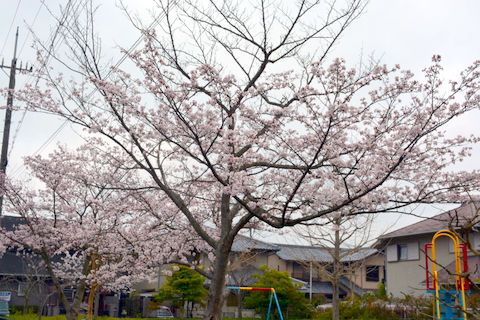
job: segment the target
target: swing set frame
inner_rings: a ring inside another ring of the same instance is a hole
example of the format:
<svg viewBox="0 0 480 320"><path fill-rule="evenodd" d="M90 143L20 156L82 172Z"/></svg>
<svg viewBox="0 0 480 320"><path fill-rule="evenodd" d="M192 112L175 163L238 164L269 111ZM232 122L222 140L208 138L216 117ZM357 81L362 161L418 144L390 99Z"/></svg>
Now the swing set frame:
<svg viewBox="0 0 480 320"><path fill-rule="evenodd" d="M267 313L266 320L270 319L271 310L273 302L274 299L279 313L280 319L280 320L284 320L283 316L277 296L274 288L267 288L247 287L227 287L228 289L237 290L247 290L252 291L256 290L265 291L269 291L271 292L268 310Z"/></svg>

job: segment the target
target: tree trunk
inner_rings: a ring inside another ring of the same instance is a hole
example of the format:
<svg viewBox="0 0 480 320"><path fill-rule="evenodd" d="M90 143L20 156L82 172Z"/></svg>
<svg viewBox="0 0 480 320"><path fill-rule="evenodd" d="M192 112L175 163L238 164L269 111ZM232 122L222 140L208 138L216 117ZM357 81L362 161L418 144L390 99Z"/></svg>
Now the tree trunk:
<svg viewBox="0 0 480 320"><path fill-rule="evenodd" d="M40 320L42 319L43 314L43 310L46 303L46 299L47 300L49 296L47 293L46 297L39 295L39 307L37 315L37 319Z"/></svg>
<svg viewBox="0 0 480 320"><path fill-rule="evenodd" d="M29 292L27 290L25 293L25 300L24 302L22 314L24 314L24 315L28 313L28 306L30 298L29 296Z"/></svg>
<svg viewBox="0 0 480 320"><path fill-rule="evenodd" d="M338 282L335 282L333 285L332 305L332 320L339 320L340 316L339 307L339 289Z"/></svg>
<svg viewBox="0 0 480 320"><path fill-rule="evenodd" d="M96 291L97 287L96 283L93 283L91 286L88 299L88 311L87 313L88 319L92 320L94 317L94 304L96 295Z"/></svg>
<svg viewBox="0 0 480 320"><path fill-rule="evenodd" d="M66 319L69 320L77 320L78 318L79 313L74 309L72 308L68 308L66 312Z"/></svg>
<svg viewBox="0 0 480 320"><path fill-rule="evenodd" d="M228 241L227 243L220 243L216 251L215 260L213 264L213 275L208 293L207 304L204 317L205 320L222 320L222 313L223 303L226 297L226 290L225 281L230 252L231 245Z"/></svg>
<svg viewBox="0 0 480 320"><path fill-rule="evenodd" d="M186 309L186 316L187 318L191 318L193 317L192 314L194 301L188 301L187 299L186 306L187 306Z"/></svg>
<svg viewBox="0 0 480 320"><path fill-rule="evenodd" d="M73 302L70 304L64 292L63 286L53 270L50 258L45 252L42 256L45 262L45 266L47 271L51 278L56 289L59 299L65 307L67 320L77 320L78 318L81 303L83 299L86 289L87 285L85 279L79 280L76 286L76 292L74 296ZM90 261L88 258L84 260L82 274L86 275Z"/></svg>
<svg viewBox="0 0 480 320"><path fill-rule="evenodd" d="M241 290L236 294L237 300L237 307L238 311L237 314L237 318L243 318L242 312L243 310L243 299L244 295Z"/></svg>
<svg viewBox="0 0 480 320"><path fill-rule="evenodd" d="M81 303L83 299L86 289L86 284L84 280L81 280L77 286L77 290L74 297L72 304L70 304L65 300L68 303L63 302L66 309L66 316L67 320L77 320L78 318Z"/></svg>
<svg viewBox="0 0 480 320"><path fill-rule="evenodd" d="M332 296L332 320L340 320L339 302L340 298L339 297L339 281L340 265L339 267L340 261L340 235L339 228L340 218L333 223L336 227L335 232L334 247L333 266L333 270L332 279L333 277L332 285L333 289Z"/></svg>

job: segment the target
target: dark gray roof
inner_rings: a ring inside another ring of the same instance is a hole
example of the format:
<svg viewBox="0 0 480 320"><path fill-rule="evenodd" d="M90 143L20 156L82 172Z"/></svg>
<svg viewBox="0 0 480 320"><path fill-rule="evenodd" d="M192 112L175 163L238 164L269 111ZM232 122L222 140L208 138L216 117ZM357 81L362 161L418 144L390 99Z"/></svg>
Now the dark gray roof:
<svg viewBox="0 0 480 320"><path fill-rule="evenodd" d="M339 279L340 284L347 288L348 288L354 291L354 293L358 295L362 295L366 290L363 289L359 287L354 283L350 281L347 277L343 276L342 275Z"/></svg>
<svg viewBox="0 0 480 320"><path fill-rule="evenodd" d="M353 290L354 294L361 295L367 291L371 291L373 290L363 289L359 287L354 283L350 281L347 277L341 276L339 279L340 286L339 290L341 295L348 295L344 288L348 288L349 290ZM312 281L312 294L324 294L329 295L333 294L333 287L330 281ZM298 290L305 293L310 293L310 286L308 282L297 281L303 283L303 287Z"/></svg>
<svg viewBox="0 0 480 320"><path fill-rule="evenodd" d="M329 295L333 294L333 287L330 281L312 281L312 294L324 294ZM345 276L341 276L339 280L340 283L343 287L353 291L355 294L360 295L369 290L362 289L352 282ZM310 286L308 282L304 282L302 287L299 291L306 293L310 293ZM347 292L341 286L339 289L341 295L347 295Z"/></svg>
<svg viewBox="0 0 480 320"><path fill-rule="evenodd" d="M369 257L374 255L381 254L378 249L370 248L359 248L355 250L353 250L341 259L342 262L351 262L363 260ZM349 249L345 249L343 250L347 250Z"/></svg>
<svg viewBox="0 0 480 320"><path fill-rule="evenodd" d="M42 266L41 259L31 253L23 254L23 252L19 252L15 249L4 252L0 257L0 275L4 276L8 276L12 275L17 276L28 276L39 275L43 276L47 275L46 269ZM23 218L16 216L9 216L5 215L0 217L1 221L1 226L7 230L14 230L15 227L21 224L25 224L25 220Z"/></svg>
<svg viewBox="0 0 480 320"><path fill-rule="evenodd" d="M289 261L323 262L328 263L333 262L333 258L330 252L330 248L307 246L277 244L280 250L276 253L282 260ZM342 254L347 254L341 258L341 262L351 262L363 260L373 255L381 253L377 249L369 248L359 248L349 252L348 249L342 249Z"/></svg>
<svg viewBox="0 0 480 320"><path fill-rule="evenodd" d="M289 245L279 244L280 250L276 253L282 260L289 261L308 261L329 262L333 259L326 249L319 247L308 246L294 245Z"/></svg>
<svg viewBox="0 0 480 320"><path fill-rule="evenodd" d="M14 230L14 227L20 224L25 224L25 220L21 217L17 216L11 216L3 215L5 216L0 216L1 222L1 226L7 230L10 231Z"/></svg>
<svg viewBox="0 0 480 320"><path fill-rule="evenodd" d="M333 294L333 287L331 283L327 281L313 281L312 284L312 294L320 294L329 295ZM310 293L310 288L309 283L305 283L304 285L299 291L306 293ZM347 292L341 288L340 289L340 295L347 295Z"/></svg>
<svg viewBox="0 0 480 320"><path fill-rule="evenodd" d="M28 254L27 257L20 253L17 253L16 250L9 250L4 253L0 259L0 276L46 276L48 271L42 266L41 259L37 256L33 256L32 254Z"/></svg>
<svg viewBox="0 0 480 320"><path fill-rule="evenodd" d="M469 222L473 222L473 225L478 224L480 217L477 217L477 212L478 204L470 203L466 203L459 206L459 207L443 213L407 226L386 234L378 238L381 240L398 237L405 236L424 234L436 233L436 232L444 229L448 229L450 225L454 227L459 227L464 224Z"/></svg>
<svg viewBox="0 0 480 320"><path fill-rule="evenodd" d="M457 274L456 269L456 263L457 262L453 261L444 268L442 268L439 266L437 267L438 273L438 278L440 283L449 284L455 284L455 275ZM469 255L467 263L468 265L469 279L477 284L480 283L480 257L475 255ZM425 284L425 281L421 282Z"/></svg>
<svg viewBox="0 0 480 320"><path fill-rule="evenodd" d="M252 265L248 265L244 267L228 272L227 285L230 286L243 286L241 287L249 286L256 282L258 279L252 276L252 274L260 274L261 272L259 269Z"/></svg>
<svg viewBox="0 0 480 320"><path fill-rule="evenodd" d="M279 246L248 237L239 234L236 236L232 246L232 252L246 252L251 250L270 251L277 251Z"/></svg>

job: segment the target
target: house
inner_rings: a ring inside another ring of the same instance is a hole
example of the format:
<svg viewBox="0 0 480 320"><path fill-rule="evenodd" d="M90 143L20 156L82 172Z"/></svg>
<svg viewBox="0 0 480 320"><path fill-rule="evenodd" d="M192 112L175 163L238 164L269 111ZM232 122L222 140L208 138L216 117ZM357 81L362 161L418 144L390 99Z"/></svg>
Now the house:
<svg viewBox="0 0 480 320"><path fill-rule="evenodd" d="M244 261L240 265L258 268L259 266L266 265L271 269L279 271L287 271L293 279L305 284L304 292L309 292L311 279L313 286L324 288L322 292L312 292L331 296L332 290L324 289L331 285L320 269L329 270L333 260L330 248L301 245L277 244L268 243L255 239L238 235L232 249L233 261L237 260ZM372 248L360 248L353 250L341 249L341 265L350 267L342 280L344 284L345 295L360 294L366 291L376 290L384 275L383 267L384 263L383 255L379 250ZM253 279L249 278L246 283L232 283L232 285L244 285L251 284ZM244 257L249 255L249 260Z"/></svg>
<svg viewBox="0 0 480 320"><path fill-rule="evenodd" d="M309 246L276 244L270 243L242 235L238 235L233 243L231 257L230 270L227 281L227 286L249 286L257 280L251 275L260 272L259 267L265 265L272 269L280 271L287 271L294 281L303 285L301 289L307 296L322 295L328 297L332 297L332 286L323 272L328 271L333 260L327 248ZM44 314L53 315L61 313L61 306L51 283L45 271L40 268L35 279L42 280L37 285L42 288L44 302L30 298L30 295L22 295L26 280L28 268L19 268L20 265L28 265L27 258L12 251L6 253L0 260L0 291L6 291L13 292L12 304L19 305L27 303L31 305L45 305ZM355 294L361 294L366 291L375 290L384 277L382 254L378 249L364 248L354 251L342 251L341 265L349 267L349 272L341 277L340 294L344 297ZM160 265L157 281L151 283L147 282L139 283L132 288L137 292L137 296L128 296L124 293L102 292L97 301L97 314L102 315L119 316L122 310L130 308L134 309L146 316L148 312L146 306L154 293L162 286L166 279L166 275L160 271L169 267ZM227 297L224 308L224 316L237 316L239 309L237 296L233 293ZM19 222L19 218L11 217L4 217L2 221L4 225L8 223L12 225ZM201 253L198 258L200 265L208 266L208 261ZM242 310L242 316L254 316L254 310ZM194 311L194 316L202 316L203 309L199 308ZM325 271L319 271L321 265Z"/></svg>
<svg viewBox="0 0 480 320"><path fill-rule="evenodd" d="M328 268L333 260L327 248L299 245L276 244L267 242L242 235L238 235L235 239L232 248L231 258L227 280L227 286L238 287L250 287L257 279L251 275L260 273L259 267L265 265L272 269L279 271L287 271L294 282L302 284L301 290L308 297L312 295L321 295L331 299L333 291L332 285L318 268L321 265ZM342 250L342 265L350 265L349 272L340 278L340 294L342 298L356 294L360 295L365 292L375 290L384 278L384 260L383 253L377 249L367 248L361 248L353 251ZM223 317L237 317L240 309L243 317L252 317L256 314L254 310L244 310L238 301L244 293L237 290L232 290L227 297L223 310ZM157 283L145 284L136 288L142 296L149 298L165 281L165 275L160 272ZM193 312L193 317L202 317L204 309L198 306ZM199 258L199 265L208 266L208 259L202 253ZM209 282L207 278L205 285L208 286Z"/></svg>
<svg viewBox="0 0 480 320"><path fill-rule="evenodd" d="M303 290L308 293L325 295L328 299L332 297L333 288L327 273L331 272L333 260L333 253L331 248L308 246L278 244L280 249L270 261L269 267L281 271L288 271L292 278L300 280L307 283ZM360 295L367 291L376 290L384 277L384 272L383 268L384 262L383 254L379 250L371 248L358 248L356 249L341 249L340 254L340 264L344 274L340 278L340 293L342 298L354 295Z"/></svg>
<svg viewBox="0 0 480 320"><path fill-rule="evenodd" d="M9 304L22 306L28 301L28 305L43 305L43 301L47 298L49 291L49 280L46 271L41 268L37 268L38 264L33 260L31 265L28 260L31 260L18 255L15 251L10 250L10 251L5 252L0 260L0 291L5 292L9 292Z"/></svg>
<svg viewBox="0 0 480 320"><path fill-rule="evenodd" d="M322 295L328 298L332 297L333 289L332 285L325 274L333 262L333 258L328 248L302 245L274 244L244 236L239 234L235 239L232 249L231 271L227 285L232 286L249 286L257 280L250 275L261 272L257 268L265 264L271 269L288 272L294 282L302 284L301 291L308 296ZM340 294L342 298L356 294L360 295L365 292L375 290L384 279L384 260L383 253L376 249L370 248L361 248L354 250L342 249L341 265L348 266L348 273L340 277ZM231 292L226 301L224 308L224 316L237 317L238 307L237 293ZM242 316L253 316L252 310L242 310Z"/></svg>
<svg viewBox="0 0 480 320"><path fill-rule="evenodd" d="M18 308L35 306L41 309L43 315L51 316L65 313L64 308L59 298L52 280L45 267L42 259L31 252L19 251L16 248L5 251L0 257L0 292L8 297L9 306L15 306ZM97 296L96 305L96 314L102 315L119 316L119 294L110 292L102 292ZM12 230L18 225L25 222L21 217L13 216L1 216L1 225L8 230ZM62 289L68 300L72 301L76 290L75 286L67 285ZM60 256L55 256L52 261L61 262Z"/></svg>
<svg viewBox="0 0 480 320"><path fill-rule="evenodd" d="M42 264L38 256L20 254L15 250L9 250L4 252L0 259L0 291L9 295L9 305L24 306L39 306L44 308L44 313L48 315L58 314L60 310L60 305L56 296L51 290L52 284L51 280ZM2 226L10 230L22 220L18 217L4 216L2 219Z"/></svg>
<svg viewBox="0 0 480 320"><path fill-rule="evenodd" d="M426 262L425 249L425 244L430 243L436 232L447 229L453 229L462 235L469 231L474 249L480 249L480 233L475 229L478 219L478 206L474 203L465 203L459 207L396 230L379 237L376 247L385 250L386 287L388 293L396 297L401 297L405 294L420 295L426 293L426 273L425 266ZM449 269L455 261L453 241L448 237L440 237L436 240L437 264ZM479 270L477 257L469 252L470 270Z"/></svg>

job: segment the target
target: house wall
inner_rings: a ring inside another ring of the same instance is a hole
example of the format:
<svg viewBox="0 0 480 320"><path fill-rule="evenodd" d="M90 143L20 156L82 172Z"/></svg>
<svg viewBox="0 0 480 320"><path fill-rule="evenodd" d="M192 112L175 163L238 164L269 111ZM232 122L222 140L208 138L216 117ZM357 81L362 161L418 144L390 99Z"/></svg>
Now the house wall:
<svg viewBox="0 0 480 320"><path fill-rule="evenodd" d="M269 256L268 252L258 252L260 253L256 253L254 259L252 263L255 267L259 267L265 265L269 265Z"/></svg>
<svg viewBox="0 0 480 320"><path fill-rule="evenodd" d="M11 296L10 297L9 305L23 306L28 299L28 306L37 306L42 304L40 301L46 301L50 293L49 288L50 282L47 280L39 280L20 277L4 276L0 276L0 291L5 292L10 292ZM44 303L47 305L48 301Z"/></svg>
<svg viewBox="0 0 480 320"><path fill-rule="evenodd" d="M370 257L364 261L352 266L352 275L345 275L360 288L370 290L375 290L385 277L385 269L384 267L385 263L383 254L379 254ZM286 261L281 259L275 254L269 256L269 268L280 271L287 271L292 278L308 282L310 279L310 269L307 265L293 261ZM367 267L371 267L373 266L378 266L379 272L378 279L375 281L367 281L366 277L367 275ZM329 279L322 274L324 273L319 273L317 268L314 264L312 278L313 276L313 281L328 281Z"/></svg>
<svg viewBox="0 0 480 320"><path fill-rule="evenodd" d="M132 291L143 292L157 292L159 288L163 286L165 284L166 280L166 272L170 271L171 273L171 269L169 264L164 264L166 265L161 265L156 272L157 276L153 279L150 279L139 282L131 286Z"/></svg>
<svg viewBox="0 0 480 320"><path fill-rule="evenodd" d="M349 280L356 284L359 287L363 289L376 290L378 286L382 281L385 277L385 271L384 264L385 266L384 256L380 254L370 257L361 263L357 268L353 270L354 274L348 276ZM367 269L376 266L374 267L378 267L378 280L371 280L367 279Z"/></svg>
<svg viewBox="0 0 480 320"><path fill-rule="evenodd" d="M391 238L386 250L386 281L387 293L391 294L395 297L403 297L403 294L421 295L426 293L426 287L424 282L426 278L424 248L426 243L431 243L433 234L419 235L405 237ZM437 256L437 262L439 266L448 264L454 261L453 248L448 237L440 237L435 241ZM407 247L407 257L399 257L401 246Z"/></svg>
<svg viewBox="0 0 480 320"><path fill-rule="evenodd" d="M269 254L268 257L268 261L267 266L271 269L283 272L283 271L287 271L290 275L292 275L294 271L294 266L292 261L289 261L283 260L276 254Z"/></svg>
<svg viewBox="0 0 480 320"><path fill-rule="evenodd" d="M268 257L268 262L267 264L270 269L273 269L279 271L288 271L287 262L279 258L278 255L274 254L270 254Z"/></svg>

